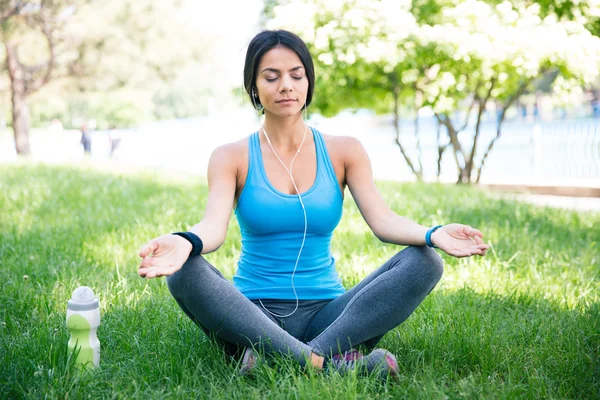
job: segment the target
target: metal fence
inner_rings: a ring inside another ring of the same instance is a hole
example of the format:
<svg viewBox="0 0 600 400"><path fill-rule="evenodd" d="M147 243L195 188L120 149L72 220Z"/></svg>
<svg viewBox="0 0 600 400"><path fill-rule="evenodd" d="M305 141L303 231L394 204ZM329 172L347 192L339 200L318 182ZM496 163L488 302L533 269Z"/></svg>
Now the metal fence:
<svg viewBox="0 0 600 400"><path fill-rule="evenodd" d="M487 160L481 178L482 183L600 187L600 119L581 119L577 120L526 122L516 120L504 122L503 132ZM261 126L255 116L242 113L238 118L204 118L153 123L136 130L120 132L120 145L111 157L116 161L147 167L170 168L205 173L209 154L217 145L244 137ZM329 119L312 119L309 124L328 134L357 136L370 154L375 177L381 179L410 180L413 176L394 141L395 135L391 119L375 118L369 114L348 114ZM33 158L43 161L76 161L82 158L83 151L79 143L78 132L38 132L32 136ZM437 122L431 118L420 121L419 138L422 150L421 159L426 180L435 180L437 175ZM405 120L401 125L401 140L413 161L418 159L413 123ZM495 135L496 124L491 120L483 123L476 159L478 165L489 142ZM449 182L456 181L457 169L449 147L443 157L440 180ZM0 162L15 160L14 143L9 135L0 136ZM92 158L109 159L105 134L96 132ZM466 129L459 137L465 145L472 140L472 129ZM442 138L447 136L442 129Z"/></svg>
<svg viewBox="0 0 600 400"><path fill-rule="evenodd" d="M600 187L600 120L592 119L576 120L527 122L519 121L508 121L503 124L502 134L487 159L482 174L481 183ZM375 175L384 179L410 179L412 174L404 161L394 141L395 134L390 121L381 121L376 125L363 127L364 133L357 135L365 145L372 158ZM421 121L419 131L419 139L421 147L421 158L425 180L435 180L437 175L437 121L430 120ZM401 123L401 140L411 159L417 160L419 156L413 124L409 121ZM481 133L475 159L476 165L480 165L481 159L490 141L496 134L496 124L492 121L482 122ZM441 181L455 181L457 177L457 168L450 146L444 153L441 166ZM472 142L473 129L466 129L459 136L465 150L469 150ZM345 127L349 131L358 124L347 123ZM444 127L440 133L443 140L447 141ZM333 129L336 125L327 123L325 127Z"/></svg>

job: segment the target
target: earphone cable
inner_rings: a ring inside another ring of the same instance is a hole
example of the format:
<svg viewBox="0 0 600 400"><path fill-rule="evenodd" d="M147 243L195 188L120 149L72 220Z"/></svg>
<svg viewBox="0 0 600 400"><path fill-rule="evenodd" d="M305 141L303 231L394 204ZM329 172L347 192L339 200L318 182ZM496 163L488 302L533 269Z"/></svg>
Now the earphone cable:
<svg viewBox="0 0 600 400"><path fill-rule="evenodd" d="M284 315L280 315L272 312L265 307L260 298L259 301L261 305L269 314L281 318L289 317L294 314L297 310L299 306L299 299L295 288L294 279L299 261L305 242L307 231L307 213L299 190L292 175L293 164L301 149L304 143L308 129L308 126L305 127L304 135L301 144L300 144L296 153L292 159L289 170L277 154L270 141L268 134L263 126L262 128L268 143L276 157L289 175L298 196L304 215L304 232L302 241L292 274L291 279L292 290L293 290L296 302L296 305L294 309L291 313Z"/></svg>

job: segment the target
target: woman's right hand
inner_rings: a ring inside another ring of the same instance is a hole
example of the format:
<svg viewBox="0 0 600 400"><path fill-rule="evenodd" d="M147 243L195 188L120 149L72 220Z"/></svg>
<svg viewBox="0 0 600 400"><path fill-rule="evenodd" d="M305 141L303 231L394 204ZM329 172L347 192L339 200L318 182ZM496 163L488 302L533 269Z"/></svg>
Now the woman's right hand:
<svg viewBox="0 0 600 400"><path fill-rule="evenodd" d="M151 240L143 246L139 254L142 259L138 272L140 277L151 278L170 275L179 270L187 260L192 249L192 244L185 239L177 235L167 234Z"/></svg>

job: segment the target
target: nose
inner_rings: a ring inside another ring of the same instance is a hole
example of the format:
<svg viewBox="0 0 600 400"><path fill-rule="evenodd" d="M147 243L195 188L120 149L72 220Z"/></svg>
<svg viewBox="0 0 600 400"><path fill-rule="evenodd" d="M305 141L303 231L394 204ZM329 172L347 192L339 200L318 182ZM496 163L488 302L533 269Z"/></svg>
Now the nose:
<svg viewBox="0 0 600 400"><path fill-rule="evenodd" d="M286 92L290 93L293 89L293 81L292 77L288 75L284 75L281 80L280 93Z"/></svg>

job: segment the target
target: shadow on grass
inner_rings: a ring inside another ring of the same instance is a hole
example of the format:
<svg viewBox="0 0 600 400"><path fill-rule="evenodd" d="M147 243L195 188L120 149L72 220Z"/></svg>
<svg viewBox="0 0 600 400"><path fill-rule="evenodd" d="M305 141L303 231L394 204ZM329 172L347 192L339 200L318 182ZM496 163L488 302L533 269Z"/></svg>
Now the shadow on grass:
<svg viewBox="0 0 600 400"><path fill-rule="evenodd" d="M3 228L0 232L0 274L3 280L0 296L0 393L13 397L82 397L91 392L107 397L182 396L228 398L273 398L306 397L317 392L333 398L346 398L349 389L357 398L388 397L558 397L591 398L598 395L600 313L598 303L583 304L574 311L565 310L543 299L517 294L509 296L476 293L467 289L447 294L435 291L406 323L386 336L382 344L398 355L404 375L397 384L381 385L368 380L332 380L326 374L313 378L278 372L265 366L254 380L235 377L236 369L223 362L223 356L178 309L161 283L150 285L135 277L136 253L143 240L199 221L207 192L206 185L181 185L61 168L27 168L2 174L1 185L9 187L8 195L0 195ZM490 199L484 192L439 186L387 185L385 196L394 210L425 225L456 220L482 229L502 254L510 255L520 250L533 254L533 259L549 251L574 260L580 248L589 249L597 239L599 216L560 210L548 210L512 201ZM67 332L63 328L66 299L76 282L102 287L106 297L101 335L103 345L102 370L89 377L74 376L65 369ZM344 255L376 254L381 245L371 234L347 228L333 239ZM224 245L228 252L240 246L230 238ZM124 267L120 274L114 268L115 253ZM382 251L396 252L395 246L384 246ZM353 206L347 203L345 219Z"/></svg>
<svg viewBox="0 0 600 400"><path fill-rule="evenodd" d="M0 255L5 272L10 271L16 273L19 280L25 273L41 282L55 280L61 269L73 275L102 274L114 270L116 254L119 259L135 260L138 250L144 242L156 235L196 223L202 213L207 192L206 185L182 185L128 177L122 177L90 171L78 171L70 168L48 167L23 168L10 171L2 177L2 186L8 187L8 195L0 197L0 203L6 214L2 217L4 228L0 233Z"/></svg>
<svg viewBox="0 0 600 400"><path fill-rule="evenodd" d="M597 241L600 234L600 213L585 212L537 206L514 200L494 198L490 193L476 187L465 187L452 185L430 184L397 184L386 182L379 184L390 207L400 214L409 217L426 226L454 222L466 224L480 229L498 247L512 247L516 244L529 247L534 246L546 247L554 252L573 249L581 245L586 246ZM409 196L402 195L410 192Z"/></svg>
<svg viewBox="0 0 600 400"><path fill-rule="evenodd" d="M433 292L416 312L401 326L384 337L382 345L394 348L406 374L418 380L420 375L433 376L440 387L470 386L465 393L454 393L469 397L524 397L533 398L556 397L591 398L597 395L600 382L600 355L598 346L600 342L600 303L583 304L576 310L566 310L547 300L522 294L504 296L492 293L481 293L465 288L451 293Z"/></svg>
<svg viewBox="0 0 600 400"><path fill-rule="evenodd" d="M99 336L103 347L100 370L85 376L74 374L67 369L66 333L60 333L53 344L58 348L50 359L43 355L46 349L35 349L30 340L19 335L3 339L12 340L12 350L4 355L1 391L10 398L37 397L48 394L52 397L81 397L92 392L102 397L122 397L133 398L185 396L208 398L287 398L297 396L308 398L321 394L331 398L347 398L348 391L356 398L431 398L435 397L500 398L593 398L598 395L599 375L600 305L596 303L575 311L564 310L545 300L522 295L504 296L477 293L465 289L449 294L434 292L405 323L386 335L380 345L395 353L399 361L402 375L398 382L379 382L372 377L338 376L334 373L314 374L303 372L291 361L283 358L274 365L262 365L251 378L238 378L236 363L225 362L226 357L177 307L174 301L150 300L136 307L112 306L104 313ZM37 333L53 329L51 321L38 321ZM7 375L7 365L15 372Z"/></svg>

